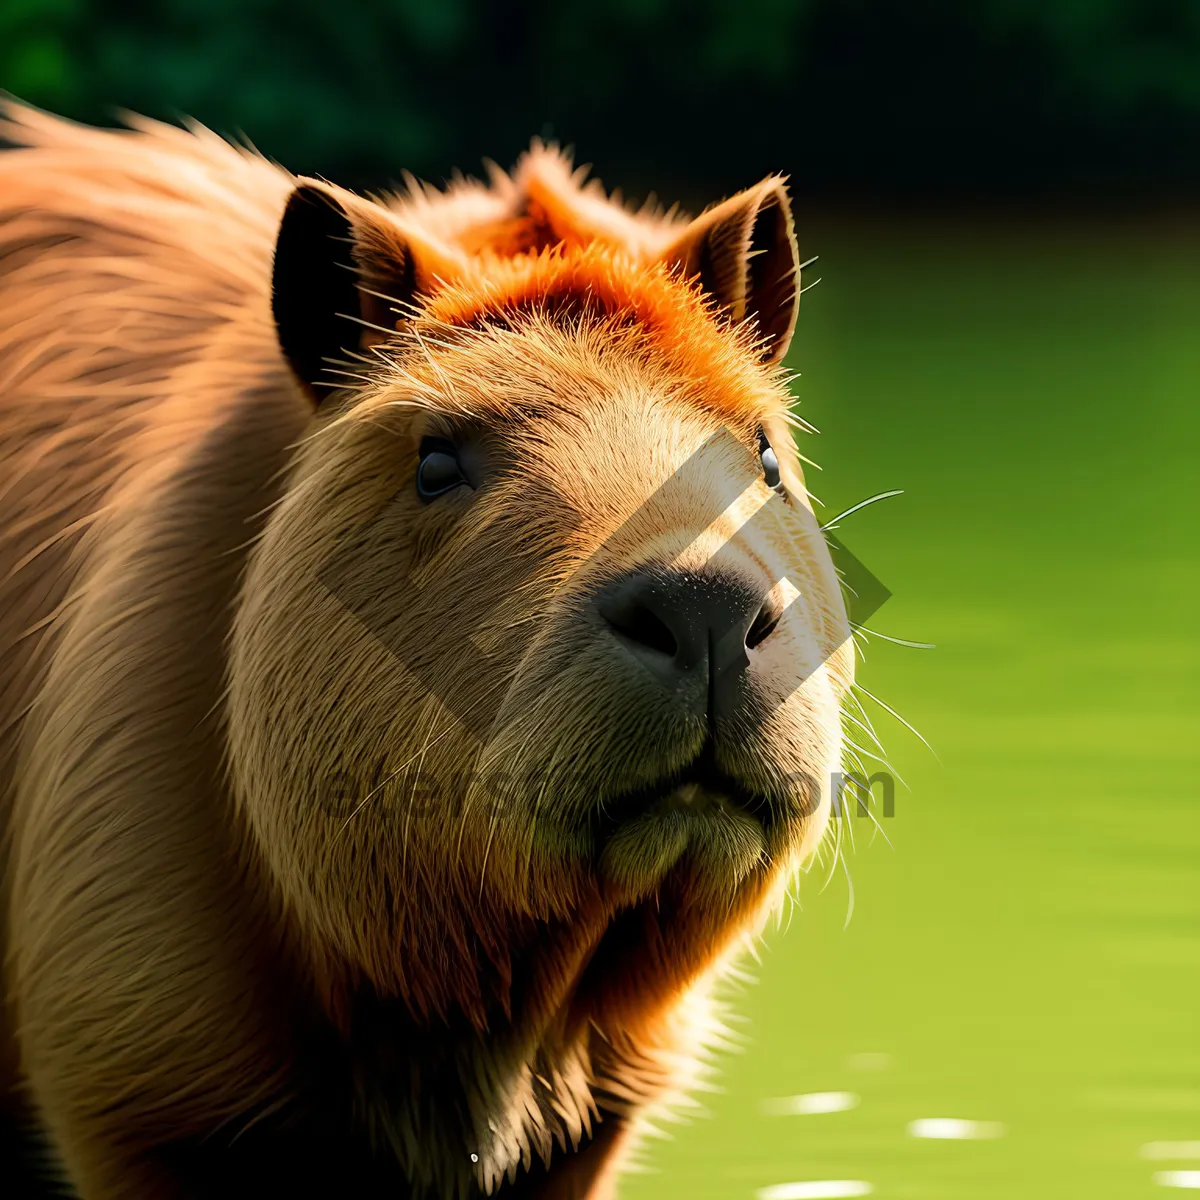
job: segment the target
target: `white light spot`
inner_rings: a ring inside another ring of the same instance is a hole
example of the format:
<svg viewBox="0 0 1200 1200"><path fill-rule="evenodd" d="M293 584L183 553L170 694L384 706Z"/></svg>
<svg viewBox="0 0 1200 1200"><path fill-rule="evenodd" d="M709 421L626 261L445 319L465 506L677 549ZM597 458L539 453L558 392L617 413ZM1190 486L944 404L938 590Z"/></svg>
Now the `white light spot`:
<svg viewBox="0 0 1200 1200"><path fill-rule="evenodd" d="M475 1153L471 1153L470 1158L472 1163L478 1163L480 1157Z"/></svg>
<svg viewBox="0 0 1200 1200"><path fill-rule="evenodd" d="M914 1138L942 1140L985 1140L1003 1137L1005 1133L1005 1127L998 1122L966 1120L955 1118L926 1118L911 1122L908 1126L908 1135Z"/></svg>
<svg viewBox="0 0 1200 1200"><path fill-rule="evenodd" d="M811 1115L847 1111L857 1107L860 1102L859 1096L850 1092L815 1092L805 1094L767 1099L762 1102L762 1110L765 1114L778 1116L799 1115Z"/></svg>
<svg viewBox="0 0 1200 1200"><path fill-rule="evenodd" d="M1141 1148L1141 1157L1150 1160L1177 1160L1200 1159L1200 1141L1193 1141L1173 1142L1163 1141L1146 1143Z"/></svg>
<svg viewBox="0 0 1200 1200"><path fill-rule="evenodd" d="M775 1185L760 1189L757 1193L757 1200L835 1200L839 1198L867 1196L873 1192L872 1184L861 1181L847 1180L819 1180L787 1183Z"/></svg>
<svg viewBox="0 0 1200 1200"><path fill-rule="evenodd" d="M889 1069L892 1065L892 1055L885 1053L859 1053L847 1057L846 1066L851 1070L867 1072L877 1072Z"/></svg>
<svg viewBox="0 0 1200 1200"><path fill-rule="evenodd" d="M1171 1188L1200 1190L1200 1171L1194 1170L1182 1170L1178 1171L1170 1171L1158 1172L1153 1176L1154 1182L1162 1186Z"/></svg>

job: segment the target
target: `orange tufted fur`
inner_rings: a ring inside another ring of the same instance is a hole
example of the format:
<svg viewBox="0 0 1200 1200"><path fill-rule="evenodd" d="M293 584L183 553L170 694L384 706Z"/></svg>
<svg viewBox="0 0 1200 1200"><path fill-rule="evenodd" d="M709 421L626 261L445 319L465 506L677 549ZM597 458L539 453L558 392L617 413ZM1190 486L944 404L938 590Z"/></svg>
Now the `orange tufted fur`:
<svg viewBox="0 0 1200 1200"><path fill-rule="evenodd" d="M83 1200L220 1194L607 1197L641 1127L694 1083L717 1027L712 993L822 837L840 744L839 705L852 673L844 607L792 446L781 359L793 329L799 285L786 191L775 177L699 216L626 211L552 149L536 144L511 175L369 200L288 173L211 135L135 120L133 132L92 131L10 104L0 165L0 803L6 1002L0 1027L0 1092L44 1130ZM710 735L620 678L602 631L579 614L597 579L654 562L701 571L722 546L791 602L757 670L754 693L715 742L719 767L773 808L765 824L719 796L705 809L650 809L597 834L605 806L683 767ZM412 488L419 442L430 432L479 444L488 482L421 506ZM498 718L481 741L388 648L416 628L425 665ZM465 631L488 648L502 684L484 686L456 652ZM788 500L771 497L755 455L760 427L777 451ZM704 465L658 507L645 502L698 452ZM327 567L345 559L361 605L330 592ZM331 310L330 287L358 311Z"/></svg>

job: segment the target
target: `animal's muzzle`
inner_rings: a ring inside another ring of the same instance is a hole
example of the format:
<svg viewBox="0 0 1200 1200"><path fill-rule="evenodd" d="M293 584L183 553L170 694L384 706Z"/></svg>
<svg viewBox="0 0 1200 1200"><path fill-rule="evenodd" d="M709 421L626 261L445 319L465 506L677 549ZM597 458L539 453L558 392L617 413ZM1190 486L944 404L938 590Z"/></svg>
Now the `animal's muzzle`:
<svg viewBox="0 0 1200 1200"><path fill-rule="evenodd" d="M758 650L776 629L782 610L769 587L742 573L725 570L691 571L668 568L642 568L602 586L594 598L595 608L624 652L622 659L636 684L643 684L647 672L678 706L706 715L710 725L732 716L739 703L742 681Z"/></svg>

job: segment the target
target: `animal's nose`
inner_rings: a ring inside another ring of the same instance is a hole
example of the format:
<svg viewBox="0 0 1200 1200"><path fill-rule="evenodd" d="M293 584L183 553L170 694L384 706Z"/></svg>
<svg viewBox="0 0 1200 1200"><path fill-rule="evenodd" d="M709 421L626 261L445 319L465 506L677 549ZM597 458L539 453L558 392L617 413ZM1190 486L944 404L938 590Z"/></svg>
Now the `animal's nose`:
<svg viewBox="0 0 1200 1200"><path fill-rule="evenodd" d="M782 611L771 598L769 589L730 571L695 572L664 569L643 569L609 583L598 594L595 607L624 647L672 691L688 676L707 674L709 702L721 707L720 695L738 679L750 661L749 654L773 633Z"/></svg>

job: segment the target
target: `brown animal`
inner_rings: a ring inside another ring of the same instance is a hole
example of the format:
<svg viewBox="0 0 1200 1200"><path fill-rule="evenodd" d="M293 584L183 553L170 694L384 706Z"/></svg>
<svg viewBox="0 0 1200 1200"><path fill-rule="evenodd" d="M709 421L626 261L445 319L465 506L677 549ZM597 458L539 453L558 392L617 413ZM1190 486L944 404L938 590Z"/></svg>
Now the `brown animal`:
<svg viewBox="0 0 1200 1200"><path fill-rule="evenodd" d="M239 1195L605 1197L645 1123L694 1083L717 1029L714 991L823 836L852 661L845 610L793 447L782 358L794 327L800 282L787 193L774 177L690 220L615 204L554 150L536 144L512 174L369 200L286 172L207 133L136 121L132 132L93 131L10 104L0 168L0 751L5 973L0 1079L10 1112L35 1120L83 1200Z"/></svg>

